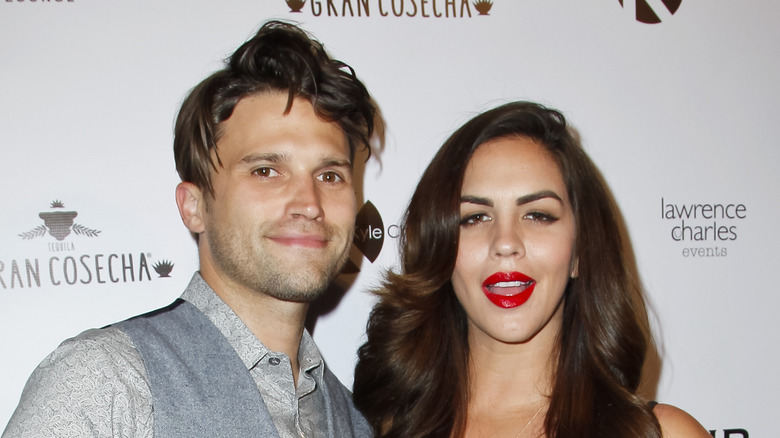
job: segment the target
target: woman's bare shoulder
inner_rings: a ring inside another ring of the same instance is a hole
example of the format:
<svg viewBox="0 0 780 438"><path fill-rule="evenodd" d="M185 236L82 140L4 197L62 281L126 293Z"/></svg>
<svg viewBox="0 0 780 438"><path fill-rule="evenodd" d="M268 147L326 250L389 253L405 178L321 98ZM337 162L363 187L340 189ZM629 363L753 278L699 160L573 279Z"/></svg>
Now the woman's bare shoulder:
<svg viewBox="0 0 780 438"><path fill-rule="evenodd" d="M661 426L664 438L712 438L709 432L692 416L683 410L671 405L663 404L659 404L654 407L653 411L657 418Z"/></svg>

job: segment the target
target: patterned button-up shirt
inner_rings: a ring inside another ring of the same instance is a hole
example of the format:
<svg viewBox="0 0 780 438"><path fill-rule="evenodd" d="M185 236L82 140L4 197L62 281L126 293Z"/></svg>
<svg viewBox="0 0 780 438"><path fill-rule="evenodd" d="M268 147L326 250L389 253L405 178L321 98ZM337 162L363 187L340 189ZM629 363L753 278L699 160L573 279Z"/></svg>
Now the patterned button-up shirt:
<svg viewBox="0 0 780 438"><path fill-rule="evenodd" d="M2 438L31 437L153 437L153 416L152 397L143 361L129 337L117 328L112 326L104 329L92 329L65 341L38 366L27 382L19 404L3 434ZM321 355L308 332L304 332L298 354L300 366L298 386L294 384L290 360L285 354L272 352L262 344L239 318L196 273L181 298L191 303L206 315L228 340L248 369L259 390L281 438L319 437L326 436L325 401L321 390L324 366Z"/></svg>

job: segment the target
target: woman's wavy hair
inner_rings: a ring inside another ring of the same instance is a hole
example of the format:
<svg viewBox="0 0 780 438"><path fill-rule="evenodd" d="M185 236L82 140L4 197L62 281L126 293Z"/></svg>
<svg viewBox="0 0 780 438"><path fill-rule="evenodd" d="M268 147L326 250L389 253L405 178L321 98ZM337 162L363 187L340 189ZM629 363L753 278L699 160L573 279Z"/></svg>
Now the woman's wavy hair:
<svg viewBox="0 0 780 438"><path fill-rule="evenodd" d="M578 275L566 286L562 328L557 339L553 387L545 423L547 438L620 437L660 438L660 426L647 405L636 394L647 349L646 314L638 279L633 275L621 235L617 209L599 171L585 153L560 112L532 102L512 102L482 113L457 130L443 145L422 176L403 219L401 238L401 273L389 272L367 324L367 341L360 349L354 384L355 403L370 422L378 437L463 437L468 403L468 349L466 316L453 291L451 280L458 248L460 197L464 173L474 151L489 140L517 136L529 138L541 144L556 161L566 184L576 223L575 255L578 261Z"/></svg>
<svg viewBox="0 0 780 438"><path fill-rule="evenodd" d="M352 160L358 147L365 147L370 156L369 140L372 134L377 111L366 88L357 78L351 67L344 63L330 58L321 44L295 25L278 21L268 21L226 61L224 68L214 73L192 89L184 101L177 117L174 130L174 152L177 170L182 181L192 182L205 192L213 195L211 172L221 165L217 145L221 135L221 123L227 120L240 100L251 95L274 92L286 93L288 97L286 112L290 111L295 98L305 99L313 105L315 113L324 121L336 122L344 132L349 144Z"/></svg>

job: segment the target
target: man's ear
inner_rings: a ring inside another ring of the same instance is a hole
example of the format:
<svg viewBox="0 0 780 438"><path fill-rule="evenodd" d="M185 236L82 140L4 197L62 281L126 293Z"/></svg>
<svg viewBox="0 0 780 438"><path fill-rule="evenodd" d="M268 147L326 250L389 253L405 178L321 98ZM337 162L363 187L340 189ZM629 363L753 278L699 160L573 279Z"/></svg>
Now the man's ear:
<svg viewBox="0 0 780 438"><path fill-rule="evenodd" d="M203 212L205 208L202 190L195 185L189 182L180 182L176 188L176 201L181 218L185 226L194 234L199 234L205 230Z"/></svg>

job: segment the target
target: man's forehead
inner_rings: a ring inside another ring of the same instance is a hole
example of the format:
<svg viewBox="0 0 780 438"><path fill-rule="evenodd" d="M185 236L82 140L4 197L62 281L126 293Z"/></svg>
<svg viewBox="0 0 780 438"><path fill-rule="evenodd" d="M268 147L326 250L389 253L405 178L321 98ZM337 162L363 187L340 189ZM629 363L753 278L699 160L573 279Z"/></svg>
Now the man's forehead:
<svg viewBox="0 0 780 438"><path fill-rule="evenodd" d="M214 153L224 160L229 155L232 162L253 160L260 156L264 159L277 161L292 160L305 156L309 159L316 157L326 160L344 160L351 161L351 148L347 135L338 123L325 121L318 116L309 102L302 99L296 99L290 111L285 113L287 95L273 94L265 94L246 97L237 104L231 117L219 125L219 135Z"/></svg>

